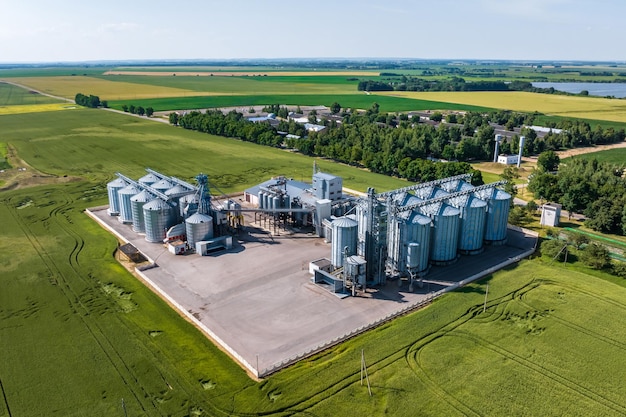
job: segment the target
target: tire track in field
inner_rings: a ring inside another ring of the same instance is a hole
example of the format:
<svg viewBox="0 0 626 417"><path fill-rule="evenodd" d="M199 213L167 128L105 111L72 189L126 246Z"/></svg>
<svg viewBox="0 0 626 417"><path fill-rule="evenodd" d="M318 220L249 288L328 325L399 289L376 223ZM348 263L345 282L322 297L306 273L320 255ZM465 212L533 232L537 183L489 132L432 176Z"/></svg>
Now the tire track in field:
<svg viewBox="0 0 626 417"><path fill-rule="evenodd" d="M509 350L495 344L481 337L469 332L458 329L445 335L451 337L457 337L469 340L486 349L490 350L531 370L585 397L594 402L626 416L626 407L622 404L618 403L603 395L583 386L575 381L550 370L539 364L528 360L517 354Z"/></svg>
<svg viewBox="0 0 626 417"><path fill-rule="evenodd" d="M91 323L85 318L89 316L89 309L80 301L80 297L73 290L70 285L68 280L39 241L36 236L13 209L12 207L8 207L11 214L14 219L46 268L51 277L57 277L55 281L62 294L67 300L73 312L77 315L96 343L107 358L126 386L132 394L144 413L148 413L141 398L150 398L147 392L143 389L140 395L133 386L129 384L128 377L123 374L122 369L125 369L128 375L138 382L136 377L121 357L119 353L95 321ZM121 365L114 358L111 351L114 353ZM62 206L68 206L70 202L66 201ZM86 314L78 314L79 310L83 310ZM96 327L100 337L96 333L92 327ZM156 405L152 402L152 406L156 409ZM134 385L141 387L138 383ZM105 342L109 347L105 347ZM51 217L52 211L48 217Z"/></svg>
<svg viewBox="0 0 626 417"><path fill-rule="evenodd" d="M12 417L12 413L11 413L8 400L6 394L1 378L0 379L0 389L2 392L3 397L6 408L8 415L8 417Z"/></svg>

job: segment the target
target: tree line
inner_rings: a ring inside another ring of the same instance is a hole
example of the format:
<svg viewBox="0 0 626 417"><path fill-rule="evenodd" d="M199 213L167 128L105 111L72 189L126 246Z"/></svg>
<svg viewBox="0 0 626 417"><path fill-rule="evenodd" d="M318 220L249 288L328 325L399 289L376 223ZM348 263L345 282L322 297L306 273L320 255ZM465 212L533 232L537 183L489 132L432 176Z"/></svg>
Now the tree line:
<svg viewBox="0 0 626 417"><path fill-rule="evenodd" d="M93 108L104 107L108 107L107 101L101 101L99 96L91 95L88 96L81 93L77 93L74 100L76 104L86 107Z"/></svg>
<svg viewBox="0 0 626 417"><path fill-rule="evenodd" d="M147 117L151 117L154 112L154 108L150 107L145 108L141 106L129 105L124 104L121 109L125 112L131 113L132 114L136 114L141 116L146 115Z"/></svg>

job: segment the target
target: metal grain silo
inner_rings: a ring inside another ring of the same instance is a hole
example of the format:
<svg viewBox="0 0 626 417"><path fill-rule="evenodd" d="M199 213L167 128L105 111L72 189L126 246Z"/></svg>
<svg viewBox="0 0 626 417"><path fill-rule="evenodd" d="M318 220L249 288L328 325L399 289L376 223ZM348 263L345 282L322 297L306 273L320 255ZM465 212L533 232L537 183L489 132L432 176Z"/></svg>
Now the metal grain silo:
<svg viewBox="0 0 626 417"><path fill-rule="evenodd" d="M409 265L409 246L412 244L417 244L417 251L414 251L411 261L412 263L413 273L421 272L428 269L429 250L431 235L431 219L415 210L408 210L389 217L387 241L388 253L388 263L393 271L401 276L407 276Z"/></svg>
<svg viewBox="0 0 626 417"><path fill-rule="evenodd" d="M357 221L344 217L332 221L332 235L333 237L331 247L331 264L337 268L343 266L344 258L344 248L348 248L348 256L356 254L357 238L357 228L358 226Z"/></svg>
<svg viewBox="0 0 626 417"><path fill-rule="evenodd" d="M207 214L195 213L185 220L187 240L189 247L195 248L196 243L213 238L213 218Z"/></svg>
<svg viewBox="0 0 626 417"><path fill-rule="evenodd" d="M178 218L182 218L181 214L180 201L180 197L171 197L174 195L190 191L186 188L179 184L177 184L165 191L164 194L170 197L169 203L174 209L173 214Z"/></svg>
<svg viewBox="0 0 626 417"><path fill-rule="evenodd" d="M485 229L485 225L487 209L487 203L470 193L448 199L449 204L459 209L461 222L459 233L458 250L464 254L476 254L482 252Z"/></svg>
<svg viewBox="0 0 626 417"><path fill-rule="evenodd" d="M133 225L132 227L135 232L140 233L145 232L145 222L143 212L143 205L155 198L145 190L143 190L130 198L132 213Z"/></svg>
<svg viewBox="0 0 626 417"><path fill-rule="evenodd" d="M145 225L146 241L154 243L162 242L166 235L167 229L174 223L172 220L172 207L166 202L161 199L157 198L143 205L143 210Z"/></svg>
<svg viewBox="0 0 626 417"><path fill-rule="evenodd" d="M510 206L511 195L503 191L496 188L493 188L487 200L487 210L484 240L491 244L506 243L508 218Z"/></svg>
<svg viewBox="0 0 626 417"><path fill-rule="evenodd" d="M433 220L433 225L431 232L430 259L434 264L443 265L453 262L457 259L457 248L459 232L460 215L460 211L456 208L442 202L437 202L420 207L421 212L428 215Z"/></svg>
<svg viewBox="0 0 626 417"><path fill-rule="evenodd" d="M118 191L119 206L120 206L119 216L118 220L123 223L132 223L133 219L132 214L131 197L139 193L140 191L138 188L131 184L123 188Z"/></svg>
<svg viewBox="0 0 626 417"><path fill-rule="evenodd" d="M189 194L184 196L179 199L179 208L180 214L182 218L186 218L192 215L198 211L199 204L200 198L198 194Z"/></svg>
<svg viewBox="0 0 626 417"><path fill-rule="evenodd" d="M163 193L165 193L165 192L173 187L173 184L168 181L163 179L156 182L151 185L152 188Z"/></svg>
<svg viewBox="0 0 626 417"><path fill-rule="evenodd" d="M119 215L119 202L118 191L124 188L128 185L125 181L120 178L115 179L107 184L107 188L109 203L109 208L107 211L110 216L115 216Z"/></svg>
<svg viewBox="0 0 626 417"><path fill-rule="evenodd" d="M155 175L151 173L149 173L138 179L138 183L149 186L156 183L160 181L160 178Z"/></svg>

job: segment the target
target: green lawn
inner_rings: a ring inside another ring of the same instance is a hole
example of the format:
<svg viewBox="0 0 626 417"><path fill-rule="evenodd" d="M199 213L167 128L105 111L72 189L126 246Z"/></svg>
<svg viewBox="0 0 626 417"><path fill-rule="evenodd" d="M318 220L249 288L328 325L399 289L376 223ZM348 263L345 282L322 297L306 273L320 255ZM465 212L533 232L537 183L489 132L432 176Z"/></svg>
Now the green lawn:
<svg viewBox="0 0 626 417"><path fill-rule="evenodd" d="M617 148L613 149L607 150L590 153L585 154L577 155L571 158L586 159L595 159L601 162L605 162L610 163L624 167L626 164L626 148ZM566 162L569 158L565 158L563 162Z"/></svg>

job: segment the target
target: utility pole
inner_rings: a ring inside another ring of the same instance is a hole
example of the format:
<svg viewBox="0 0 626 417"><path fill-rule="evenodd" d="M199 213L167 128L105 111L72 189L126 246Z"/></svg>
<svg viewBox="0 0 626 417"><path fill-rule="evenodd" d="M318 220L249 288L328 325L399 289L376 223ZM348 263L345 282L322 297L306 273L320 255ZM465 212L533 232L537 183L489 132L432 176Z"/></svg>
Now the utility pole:
<svg viewBox="0 0 626 417"><path fill-rule="evenodd" d="M485 298L484 300L483 313L486 311L486 306L488 294L489 285L487 283L486 287Z"/></svg>
<svg viewBox="0 0 626 417"><path fill-rule="evenodd" d="M364 351L362 348L361 361L361 378L360 382L362 387L363 383L363 377L365 374L366 383L367 381L368 391L371 398L372 394L369 379L367 372L367 368L364 356Z"/></svg>

